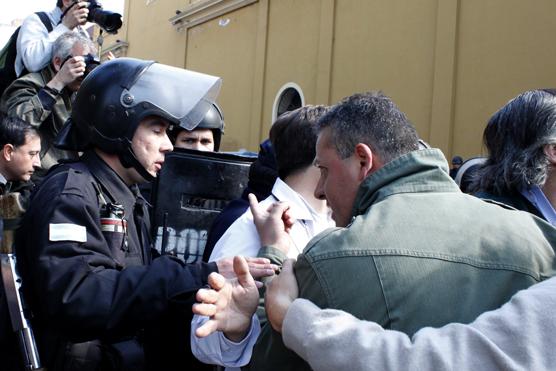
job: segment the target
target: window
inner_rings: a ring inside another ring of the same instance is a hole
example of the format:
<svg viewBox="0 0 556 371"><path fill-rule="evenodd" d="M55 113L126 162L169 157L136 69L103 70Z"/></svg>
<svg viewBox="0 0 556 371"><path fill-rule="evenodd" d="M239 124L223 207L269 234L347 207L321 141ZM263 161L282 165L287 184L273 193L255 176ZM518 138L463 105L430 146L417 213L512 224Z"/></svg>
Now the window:
<svg viewBox="0 0 556 371"><path fill-rule="evenodd" d="M285 112L291 111L301 107L305 104L304 97L301 88L296 83L289 82L281 87L275 99L273 107L272 118L273 123L279 116Z"/></svg>

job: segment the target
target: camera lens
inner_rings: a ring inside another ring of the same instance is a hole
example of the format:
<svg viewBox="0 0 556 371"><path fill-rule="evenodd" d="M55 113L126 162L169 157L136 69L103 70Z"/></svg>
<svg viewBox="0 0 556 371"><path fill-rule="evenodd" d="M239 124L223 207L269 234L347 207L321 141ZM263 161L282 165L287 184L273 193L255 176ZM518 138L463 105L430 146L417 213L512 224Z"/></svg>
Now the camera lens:
<svg viewBox="0 0 556 371"><path fill-rule="evenodd" d="M102 7L99 2L92 0L94 1L90 1L89 8L89 12L88 21L96 23L108 33L116 33L117 30L121 28L122 24L121 15L113 12L102 9Z"/></svg>

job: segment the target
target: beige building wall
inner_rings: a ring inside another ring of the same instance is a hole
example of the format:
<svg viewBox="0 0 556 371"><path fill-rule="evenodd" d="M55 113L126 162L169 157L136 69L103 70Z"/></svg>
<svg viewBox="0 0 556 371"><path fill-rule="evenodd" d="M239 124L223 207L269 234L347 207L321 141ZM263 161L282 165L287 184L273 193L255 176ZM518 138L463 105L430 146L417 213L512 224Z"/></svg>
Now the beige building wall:
<svg viewBox="0 0 556 371"><path fill-rule="evenodd" d="M486 121L505 102L523 90L556 86L556 78L552 61L556 60L556 43L552 40L556 30L556 0L358 0L126 0L124 27L116 37L121 45L115 48L132 57L155 59L161 62L221 76L224 84L218 101L223 108L227 126L223 142L223 150L257 149L258 143L267 136L272 120L277 94L284 85L293 83L300 88L304 104L331 104L352 93L380 89L392 98L409 117L423 138L450 156L457 154L467 157L481 153L481 137Z"/></svg>

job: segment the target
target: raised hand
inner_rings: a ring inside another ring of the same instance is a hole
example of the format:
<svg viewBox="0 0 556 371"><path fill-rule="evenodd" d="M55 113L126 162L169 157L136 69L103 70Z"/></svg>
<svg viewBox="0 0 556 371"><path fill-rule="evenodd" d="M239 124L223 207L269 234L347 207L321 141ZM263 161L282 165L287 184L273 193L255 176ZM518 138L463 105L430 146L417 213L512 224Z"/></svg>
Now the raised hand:
<svg viewBox="0 0 556 371"><path fill-rule="evenodd" d="M213 273L209 276L209 284L212 289L200 289L195 296L200 303L194 304L192 309L195 314L209 316L209 320L197 329L195 333L197 337L205 337L216 331L221 331L232 341L239 342L246 336L251 324L251 319L257 308L259 296L258 285L249 272L249 267L245 258L236 255L233 261L234 272L237 278L226 280L221 274Z"/></svg>
<svg viewBox="0 0 556 371"><path fill-rule="evenodd" d="M83 76L86 68L86 64L83 56L76 56L70 58L63 63L57 73L47 85L51 87L61 91L65 87Z"/></svg>
<svg viewBox="0 0 556 371"><path fill-rule="evenodd" d="M89 4L88 2L80 1L76 3L78 4L72 5L71 9L66 13L61 22L68 28L72 30L79 25L84 25L87 21L88 16L89 12L88 8Z"/></svg>
<svg viewBox="0 0 556 371"><path fill-rule="evenodd" d="M264 207L260 206L256 198L253 194L249 194L250 209L253 215L255 225L259 234L260 239L263 246L271 245L287 254L292 244L291 236L288 233L295 221L291 217L288 212L290 206L285 202L278 202L271 205L268 209L264 209Z"/></svg>

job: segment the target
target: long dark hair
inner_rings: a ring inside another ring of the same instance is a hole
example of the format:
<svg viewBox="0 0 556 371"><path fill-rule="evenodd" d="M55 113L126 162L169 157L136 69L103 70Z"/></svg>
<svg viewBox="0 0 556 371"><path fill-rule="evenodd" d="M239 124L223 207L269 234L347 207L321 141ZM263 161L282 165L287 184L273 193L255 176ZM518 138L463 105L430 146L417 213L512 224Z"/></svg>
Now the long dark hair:
<svg viewBox="0 0 556 371"><path fill-rule="evenodd" d="M542 186L546 181L548 169L548 161L544 151L544 146L556 142L556 90L550 89L527 91L514 98L493 115L484 131L483 140L489 154L486 162L480 169L472 188L473 192L484 191L496 195L513 194L534 185Z"/></svg>

